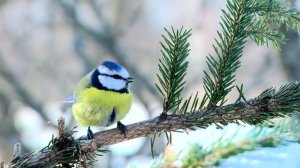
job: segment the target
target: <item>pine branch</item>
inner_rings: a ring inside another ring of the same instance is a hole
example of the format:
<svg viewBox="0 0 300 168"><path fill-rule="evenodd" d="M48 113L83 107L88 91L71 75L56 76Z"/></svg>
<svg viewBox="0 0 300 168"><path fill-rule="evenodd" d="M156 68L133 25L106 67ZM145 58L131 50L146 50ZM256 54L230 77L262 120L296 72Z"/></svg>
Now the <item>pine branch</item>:
<svg viewBox="0 0 300 168"><path fill-rule="evenodd" d="M281 142L290 137L286 136L282 136L274 134L275 135L271 134L269 135L262 137L264 138L254 139L246 139L240 142L233 142L227 141L226 145L226 140L222 140L220 141L225 141L225 145L224 142L220 142L221 144L215 144L218 145L222 145L220 146L215 146L213 145L212 149L204 149L200 146L196 145L192 146L187 156L184 160L183 167L205 167L218 166L222 160L241 153L255 150L261 147L274 147L278 146Z"/></svg>
<svg viewBox="0 0 300 168"><path fill-rule="evenodd" d="M287 30L291 29L300 33L298 25L300 18L299 12L296 11L298 10L293 9L289 3L283 0L262 0L258 1L255 1L251 7L247 10L249 14L255 14L256 16L255 21L256 21L267 24L267 26L271 29L277 29L283 25L285 25Z"/></svg>
<svg viewBox="0 0 300 168"><path fill-rule="evenodd" d="M235 73L240 65L240 59L247 37L251 38L259 44L264 44L270 41L274 44L281 43L284 39L276 28L284 24L291 29L297 29L300 16L299 12L290 9L286 6L279 6L281 1L270 0L268 5L266 0L259 1L249 0L227 0L227 7L228 11L223 11L222 24L221 22L222 31L218 32L219 38L214 46L216 57L209 55L207 61L209 71L204 71L204 86L206 93L201 103L197 96L191 96L179 107L182 99L181 94L185 83L184 79L188 63L186 60L189 52L189 44L186 39L190 36L190 31L184 30L174 31L170 32L166 30L168 37L163 36L165 43L162 43L162 59L160 59L159 69L161 73L158 77L160 85L157 87L164 97L163 113L167 113L170 109L175 109L173 114L162 120L158 117L150 120L133 124L127 126L127 132L126 137L120 134L119 129L114 129L100 132L95 134L95 139L91 141L80 139L74 139L72 135L74 131L59 127L59 134L58 138L53 138L47 147L38 152L23 155L19 154L11 162L11 167L68 167L80 164L84 167L94 162L94 158L98 151L106 152L100 149L106 146L136 138L145 136L154 135L158 133L185 130L192 130L196 127L201 128L205 128L213 124L220 127L229 123L235 123L244 122L250 125L256 125L273 118L282 117L299 113L300 109L300 82L294 82L283 86L276 91L273 87L266 90L256 98L245 101L239 101L232 104L224 105L226 95L231 91L235 77ZM112 52L116 42L109 39L96 37L99 42L108 40L107 46ZM246 100L242 94L242 85L239 89L240 95L239 100ZM207 108L203 108L207 100L209 101ZM86 31L90 34L93 35L93 31ZM121 55L116 51L117 55ZM266 30L265 32L259 30Z"/></svg>
<svg viewBox="0 0 300 168"><path fill-rule="evenodd" d="M196 144L192 145L189 150L187 155L184 158L182 167L209 167L218 166L222 160L226 159L230 157L244 152L251 151L266 147L277 147L287 142L292 142L299 143L300 138L300 134L298 134L294 131L300 128L298 124L290 124L283 120L283 122L277 123L275 127L271 128L264 126L265 125L254 127L241 141L233 141L241 131L237 130L234 135L228 138L221 137L213 142L212 144L205 148L200 145Z"/></svg>
<svg viewBox="0 0 300 168"><path fill-rule="evenodd" d="M161 74L157 75L160 85L156 84L157 88L163 96L163 112L165 113L172 109L177 107L181 102L181 93L184 88L185 81L184 80L186 73L188 65L188 61L186 60L190 50L189 48L189 44L187 40L191 35L191 30L184 30L183 27L179 30L175 31L172 26L172 33L166 29L165 30L168 36L167 37L163 35L164 43L160 43L162 47L161 54L162 52L162 57L159 61L158 67Z"/></svg>
<svg viewBox="0 0 300 168"><path fill-rule="evenodd" d="M260 23L258 22L257 24L250 26L249 30L246 31L247 36L249 36L251 40L252 40L258 45L263 46L261 45L265 45L269 46L269 42L272 42L272 46L275 48L280 48L280 45L284 43L285 43L285 37L283 33L279 32L279 30L273 30L266 27L265 23Z"/></svg>
<svg viewBox="0 0 300 168"><path fill-rule="evenodd" d="M249 37L255 42L259 45L264 45L265 43L268 47L268 42L271 41L274 48L280 48L280 45L285 42L285 36L281 29L284 27L285 31L292 30L296 31L300 33L299 29L298 24L300 20L300 14L294 9L292 9L290 5L284 1L276 0L268 1L270 0L262 0L254 3L246 12L250 14L254 14L253 23L250 27L246 30Z"/></svg>
<svg viewBox="0 0 300 168"><path fill-rule="evenodd" d="M89 161L88 156L92 159L95 155L97 150L110 145L140 137L149 136L161 132L167 132L185 130L192 130L196 127L205 128L212 124L225 125L229 123L239 123L239 121L244 122L250 125L256 125L273 118L282 117L296 114L300 112L300 82L293 82L280 87L277 91L273 88L267 89L258 96L245 102L239 102L232 104L217 107L213 109L205 109L192 113L187 113L180 115L171 115L164 121L160 121L159 117L149 120L133 124L127 126L128 131L125 138L117 129L113 129L100 132L95 134L95 138L93 141L80 139L74 140L72 137L73 131L60 131L60 135L52 140L50 145L38 152L34 152L29 154L19 155L19 159L14 159L11 163L11 167L19 167L22 165L29 167L57 166L63 163L66 164L74 164L74 162L84 164Z"/></svg>
<svg viewBox="0 0 300 168"><path fill-rule="evenodd" d="M10 163L9 167L17 168L22 167L41 167L45 168L49 167L69 167L79 165L83 167L87 167L88 165L92 165L95 160L96 152L97 150L101 151L99 147L98 149L94 141L86 142L81 142L76 140L71 136L75 133L74 129L70 129L66 128L64 124L65 124L64 120L61 116L58 120L58 125L57 130L58 134L56 138L52 137L52 138L48 145L42 149L38 152L33 152L21 155L19 151L17 156L14 151L14 157ZM17 143L19 147L20 152L21 150L21 144ZM89 150L84 149L89 146ZM83 152L87 150L89 152Z"/></svg>
<svg viewBox="0 0 300 168"><path fill-rule="evenodd" d="M279 31L279 28L285 25L287 29L295 30L299 32L300 13L287 4L286 2L278 0L262 0L258 1L250 0L227 0L227 11L222 10L223 14L221 18L222 22L220 22L221 27L221 31L218 31L219 39L215 39L216 45L213 45L215 53L215 56L208 54L207 59L208 71L204 71L205 76L204 77L205 98L208 97L208 107L214 107L218 105L223 105L226 100L227 94L232 90L235 79L235 73L240 66L240 59L246 42L248 37L259 45L268 44L269 40L275 48L279 48L280 44L284 43L285 37L283 33Z"/></svg>
<svg viewBox="0 0 300 168"><path fill-rule="evenodd" d="M215 106L219 103L220 100L224 100L226 95L231 91L234 80L236 70L240 67L240 59L244 45L246 41L246 33L242 30L244 30L250 25L251 21L251 16L245 14L245 8L249 6L249 1L244 1L235 0L231 1L227 1L227 6L228 12L222 10L223 16L221 17L222 21L220 24L222 28L221 33L218 30L219 40L215 40L217 45L218 46L213 45L217 58L214 58L211 54L207 58L207 64L209 68L209 73L206 71L204 71L205 75L203 79L204 83L204 87L207 95L209 99L208 107Z"/></svg>

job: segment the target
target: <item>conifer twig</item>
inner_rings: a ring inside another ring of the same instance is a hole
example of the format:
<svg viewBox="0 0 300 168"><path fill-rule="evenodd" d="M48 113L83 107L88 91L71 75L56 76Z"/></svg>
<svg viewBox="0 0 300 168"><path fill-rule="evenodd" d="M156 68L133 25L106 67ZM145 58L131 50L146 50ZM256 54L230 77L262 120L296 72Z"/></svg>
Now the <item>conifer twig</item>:
<svg viewBox="0 0 300 168"><path fill-rule="evenodd" d="M167 132L190 129L193 129L194 127L205 128L213 124L225 125L228 123L238 123L238 121L244 122L250 125L256 125L273 118L282 117L299 113L300 111L300 82L293 82L280 87L277 91L273 88L267 89L258 96L245 102L235 102L237 103L217 107L214 109L205 109L192 113L187 113L179 115L169 115L166 120L160 122L159 117L149 120L133 124L127 126L128 131L125 138L117 129L113 129L95 133L95 137L94 141L79 139L75 141L71 138L74 131L66 131L62 138L51 140L53 145L38 152L22 155L16 163L11 163L12 167L20 167L20 165L43 167L46 164L51 166L56 165L59 163L74 163L80 161L87 162L95 153L97 148L99 149L103 147L133 139L152 135L158 132ZM61 154L59 161L57 155Z"/></svg>
<svg viewBox="0 0 300 168"><path fill-rule="evenodd" d="M175 30L172 26L172 31L168 31L165 27L165 29L167 36L162 35L164 42L160 43L162 47L161 54L162 52L162 58L160 58L158 66L161 73L157 75L159 84L155 84L157 88L163 96L163 114L165 114L169 111L174 108L178 109L181 102L181 93L184 88L185 83L184 79L188 67L188 63L187 58L189 54L190 49L189 48L189 44L188 39L191 35L191 30L186 30L182 28L179 30Z"/></svg>
<svg viewBox="0 0 300 168"><path fill-rule="evenodd" d="M245 44L248 39L249 38L259 45L267 45L270 41L274 48L278 48L286 39L283 33L279 31L279 27L284 25L288 29L294 30L299 32L300 13L284 1L276 0L272 1L268 0L261 0L257 1L251 0L227 0L227 10L222 10L221 23L220 21L221 30L217 31L218 35L218 39L214 39L216 44L213 46L215 53L214 55L208 54L207 59L208 70L204 71L204 75L203 79L206 99L208 96L208 108L225 104L227 94L231 91L234 86L235 78L235 74L241 64L240 59L242 55Z"/></svg>
<svg viewBox="0 0 300 168"><path fill-rule="evenodd" d="M280 34L268 27L267 23L256 18L262 12L270 13L274 8L273 4L270 8L254 8L258 6L265 7L269 5L266 0L257 1L245 0L227 0L228 13L223 10L223 14L221 26L223 32L218 32L220 40L216 40L217 45L214 47L217 57L211 56L207 57L209 71L205 72L204 83L206 94L200 103L196 93L193 99L191 95L180 107L180 104L182 99L181 94L185 83L184 79L188 63L186 60L189 52L189 44L186 39L190 36L190 31L179 31L167 32L170 39L164 38L166 43L162 45L163 49L163 57L159 65L162 75L158 77L161 85L157 87L164 97L164 112L174 109L175 113L166 117L162 121L159 116L153 119L133 124L127 126L127 131L126 136L122 135L118 129L113 129L100 132L95 134L94 140L76 139L73 138L74 130L70 130L64 127L63 119L59 118L58 138L52 138L48 146L38 152L26 154L18 154L18 159L13 159L10 164L13 167L67 167L80 165L86 167L94 163L97 152L107 152L102 147L133 139L158 134L163 132L167 133L190 130L194 130L195 127L202 128L206 128L210 125L214 124L221 128L229 123L236 123L243 122L250 125L256 125L273 118L283 117L289 115L293 115L300 112L300 82L292 82L281 87L276 92L275 88L267 89L255 98L247 100L243 97L242 87L238 88L240 95L239 101L232 104L224 105L226 96L232 89L236 71L240 65L240 59L247 37L252 38L256 43L263 44L269 40L276 44L282 41ZM287 7L280 8L279 1L268 1L270 3L279 5L278 10L274 14L282 12L287 13L287 16L278 17L274 17L278 25L285 23L291 25L289 28L295 29L300 17L300 13L296 12L288 13ZM107 48L116 55L121 55L118 50L113 50L116 44L113 38L103 38L100 36L92 37L101 42L105 42ZM255 28L270 30L270 32L264 33L251 30L258 30ZM208 107L204 106L208 100ZM150 142L153 145L154 140ZM80 26L79 22L75 22ZM250 27L253 25L257 27ZM258 10L253 12L254 9Z"/></svg>

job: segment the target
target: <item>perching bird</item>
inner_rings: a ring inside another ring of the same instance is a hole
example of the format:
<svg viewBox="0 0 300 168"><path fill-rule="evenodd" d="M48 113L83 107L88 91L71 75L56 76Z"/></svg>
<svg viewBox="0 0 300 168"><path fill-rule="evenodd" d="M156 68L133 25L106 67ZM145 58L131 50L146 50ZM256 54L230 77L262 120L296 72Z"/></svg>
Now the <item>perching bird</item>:
<svg viewBox="0 0 300 168"><path fill-rule="evenodd" d="M121 132L122 134L126 135L126 127L120 121L126 116L129 111L132 104L132 95L128 87L129 83L133 82L133 78L130 77L126 69L121 65L115 62L111 61L105 61L100 65L82 78L76 87L73 95L74 103L72 106L73 115L76 120L80 126L88 127L88 131L87 138L93 140L94 136L89 126L109 126L117 122L117 127Z"/></svg>

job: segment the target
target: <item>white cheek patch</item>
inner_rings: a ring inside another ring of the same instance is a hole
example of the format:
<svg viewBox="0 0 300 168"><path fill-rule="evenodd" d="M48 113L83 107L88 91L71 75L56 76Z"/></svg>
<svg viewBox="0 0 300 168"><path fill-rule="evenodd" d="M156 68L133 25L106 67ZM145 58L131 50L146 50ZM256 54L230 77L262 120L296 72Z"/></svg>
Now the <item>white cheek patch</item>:
<svg viewBox="0 0 300 168"><path fill-rule="evenodd" d="M128 72L124 69L123 69L118 73L124 78L128 78L129 76Z"/></svg>
<svg viewBox="0 0 300 168"><path fill-rule="evenodd" d="M101 65L97 68L100 73L110 75L114 75L115 73L115 72L110 70L102 65Z"/></svg>
<svg viewBox="0 0 300 168"><path fill-rule="evenodd" d="M105 87L109 89L116 90L120 90L126 87L126 81L125 81L121 79L115 79L111 77L102 75L99 75L98 78L101 84Z"/></svg>
<svg viewBox="0 0 300 168"><path fill-rule="evenodd" d="M114 70L111 70L106 67L102 65L101 65L97 68L100 73L109 75L113 75L118 74L124 78L128 78L129 76L129 75L126 69L122 69L118 72Z"/></svg>

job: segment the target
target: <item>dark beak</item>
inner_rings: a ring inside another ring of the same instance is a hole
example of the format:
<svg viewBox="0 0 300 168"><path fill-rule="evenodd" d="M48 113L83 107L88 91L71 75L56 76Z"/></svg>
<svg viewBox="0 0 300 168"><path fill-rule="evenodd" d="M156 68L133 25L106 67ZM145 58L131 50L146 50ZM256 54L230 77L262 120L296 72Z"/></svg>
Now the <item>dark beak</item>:
<svg viewBox="0 0 300 168"><path fill-rule="evenodd" d="M127 77L127 83L129 83L134 82L133 78L129 77L128 79Z"/></svg>

